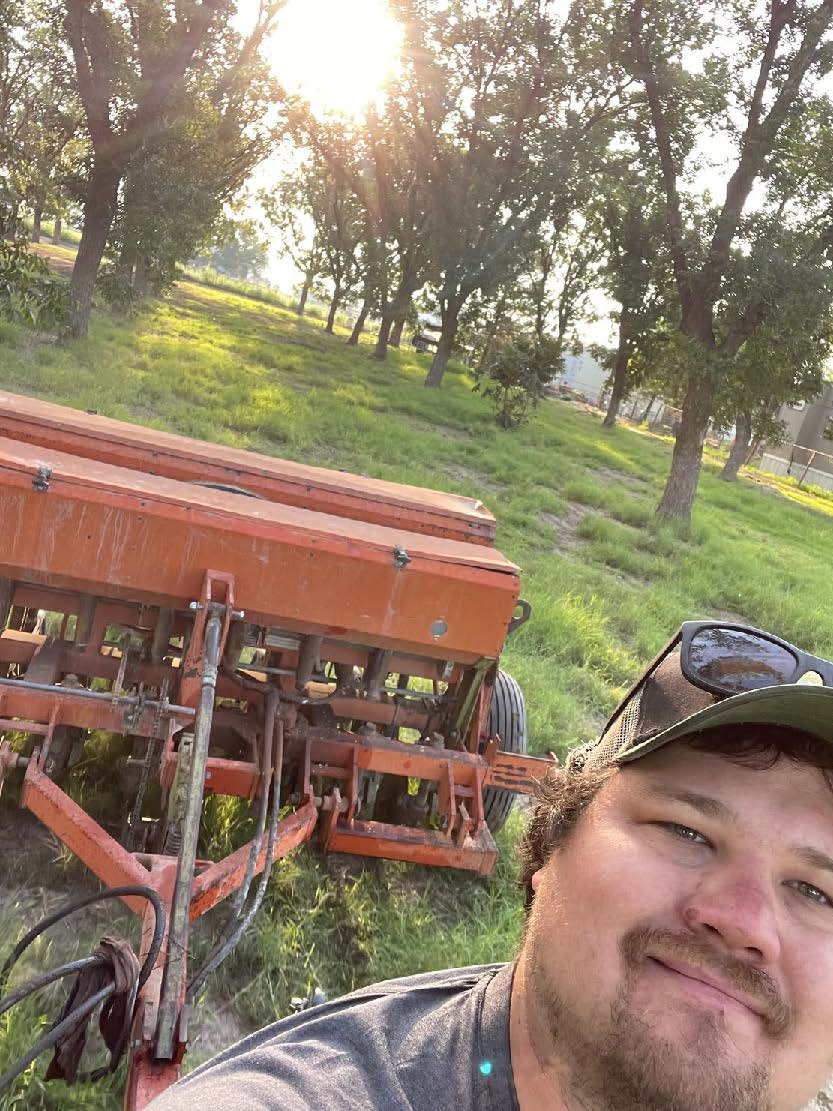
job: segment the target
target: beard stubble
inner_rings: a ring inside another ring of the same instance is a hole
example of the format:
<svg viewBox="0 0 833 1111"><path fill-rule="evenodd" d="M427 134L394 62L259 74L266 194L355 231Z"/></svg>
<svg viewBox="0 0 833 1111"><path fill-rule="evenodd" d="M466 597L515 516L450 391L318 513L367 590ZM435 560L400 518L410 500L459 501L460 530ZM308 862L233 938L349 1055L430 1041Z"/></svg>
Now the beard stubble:
<svg viewBox="0 0 833 1111"><path fill-rule="evenodd" d="M542 1045L547 1041L567 1076L572 1105L585 1111L768 1111L770 1070L766 1061L743 1065L730 1058L731 1035L723 1015L705 1010L687 1015L688 1027L684 1042L660 1034L648 1015L638 1013L635 998L639 977L649 950L670 956L675 954L722 975L762 1003L764 1028L774 1043L786 1036L793 1022L789 1008L766 977L759 977L745 965L718 957L714 949L690 935L637 926L624 936L620 945L626 974L612 1003L608 1022L586 1029L571 1011L542 972L543 965L535 959L536 944L530 937L526 973L536 1024L539 1061L544 1065Z"/></svg>

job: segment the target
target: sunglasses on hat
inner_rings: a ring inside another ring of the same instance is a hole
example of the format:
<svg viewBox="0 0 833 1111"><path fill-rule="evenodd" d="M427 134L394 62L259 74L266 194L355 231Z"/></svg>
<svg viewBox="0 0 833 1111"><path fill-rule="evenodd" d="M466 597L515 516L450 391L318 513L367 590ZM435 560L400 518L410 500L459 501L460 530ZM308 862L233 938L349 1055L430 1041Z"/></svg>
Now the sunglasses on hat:
<svg viewBox="0 0 833 1111"><path fill-rule="evenodd" d="M598 739L575 748L568 757L568 769L633 760L672 741L716 726L747 723L776 724L808 732L833 744L833 662L812 655L770 633L746 625L716 621L686 621L627 692L611 716Z"/></svg>
<svg viewBox="0 0 833 1111"><path fill-rule="evenodd" d="M680 631L664 649L657 662L680 642L680 669L689 682L712 694L728 696L772 686L799 683L833 686L833 663L805 652L793 645L771 634L748 626L709 621L690 621L683 624Z"/></svg>

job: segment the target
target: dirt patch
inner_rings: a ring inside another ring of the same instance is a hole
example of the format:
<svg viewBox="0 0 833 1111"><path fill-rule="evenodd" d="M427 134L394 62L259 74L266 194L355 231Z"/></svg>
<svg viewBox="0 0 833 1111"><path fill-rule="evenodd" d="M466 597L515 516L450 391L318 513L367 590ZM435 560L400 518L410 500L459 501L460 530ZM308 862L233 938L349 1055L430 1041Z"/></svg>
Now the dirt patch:
<svg viewBox="0 0 833 1111"><path fill-rule="evenodd" d="M709 613L708 620L712 620L734 624L747 625L750 623L748 618L733 611L725 610L714 610Z"/></svg>
<svg viewBox="0 0 833 1111"><path fill-rule="evenodd" d="M30 244L30 251L46 261L50 268L59 274L66 277L70 277L74 266L75 256L68 257L59 250L46 243Z"/></svg>
<svg viewBox="0 0 833 1111"><path fill-rule="evenodd" d="M553 530L556 535L556 547L565 550L573 550L581 543L581 539L577 535L576 531L580 523L593 510L575 503L570 503L568 508L561 514L555 514L544 511L538 512L537 517L540 522Z"/></svg>
<svg viewBox="0 0 833 1111"><path fill-rule="evenodd" d="M450 427L440 424L434 424L425 420L405 415L404 418L408 424L418 431L440 436L444 439L451 441L464 442L470 442L472 437L470 433L464 430Z"/></svg>
<svg viewBox="0 0 833 1111"><path fill-rule="evenodd" d="M638 476L616 470L605 466L592 468L591 473L594 477L599 478L607 482L615 482L635 491L643 492L652 484L647 480Z"/></svg>
<svg viewBox="0 0 833 1111"><path fill-rule="evenodd" d="M62 890L65 886L65 878L56 864L60 851L59 842L30 812L5 805L0 810L0 883L7 887L24 886L33 877L37 877L38 882L50 886L50 879L54 876L54 887Z"/></svg>
<svg viewBox="0 0 833 1111"><path fill-rule="evenodd" d="M454 482L469 487L473 491L486 491L494 493L505 492L506 486L485 475L481 472L476 471L461 464L448 463L443 465L442 469L446 476Z"/></svg>
<svg viewBox="0 0 833 1111"><path fill-rule="evenodd" d="M207 999L194 1009L189 1017L189 1043L185 1066L190 1069L228 1048L254 1031L258 1027L242 1024L234 1013L233 1005L237 1000L237 994L231 1002L211 1005ZM276 1019L283 1016L275 1015Z"/></svg>

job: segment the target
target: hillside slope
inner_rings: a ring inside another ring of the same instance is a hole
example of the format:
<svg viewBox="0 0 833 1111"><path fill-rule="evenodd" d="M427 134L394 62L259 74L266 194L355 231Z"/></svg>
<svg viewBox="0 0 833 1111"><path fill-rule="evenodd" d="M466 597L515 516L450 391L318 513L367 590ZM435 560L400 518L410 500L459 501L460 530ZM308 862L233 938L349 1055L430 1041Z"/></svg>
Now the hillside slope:
<svg viewBox="0 0 833 1111"><path fill-rule="evenodd" d="M318 464L480 497L498 517L498 547L524 569L523 594L533 604L532 620L508 642L504 663L526 689L533 751L563 751L594 733L640 668L684 618L729 615L773 630L822 655L833 653L833 585L829 571L833 503L750 477L727 486L707 467L688 537L654 526L653 513L671 457L669 444L627 428L601 433L599 415L547 400L528 426L517 432L500 431L461 367L452 368L440 392L422 388L427 359L402 349L382 364L292 312L191 283L181 283L170 299L127 321L98 314L86 341L64 347L0 322L0 387L194 436ZM516 817L502 838L503 858L496 878L486 880L381 862L319 857L307 848L278 866L261 920L213 984L196 1025L195 1060L241 1033L286 1012L289 999L315 979L333 993L380 978L445 965L505 959L511 956L522 926L511 849L519 824ZM89 882L46 842L40 842L39 896L24 895L32 869L14 852L0 853L0 884L4 891L0 955L27 922L76 884ZM95 1092L44 1087L34 1080L23 1097L25 1107L114 1107L114 1086ZM246 823L238 806L214 802L206 827L206 851L225 851L245 837ZM33 1038L42 1011L37 1008L0 1021L0 1069ZM40 965L88 952L108 918L99 916L84 936L35 955ZM0 813L0 840L17 845L17 816L5 798Z"/></svg>

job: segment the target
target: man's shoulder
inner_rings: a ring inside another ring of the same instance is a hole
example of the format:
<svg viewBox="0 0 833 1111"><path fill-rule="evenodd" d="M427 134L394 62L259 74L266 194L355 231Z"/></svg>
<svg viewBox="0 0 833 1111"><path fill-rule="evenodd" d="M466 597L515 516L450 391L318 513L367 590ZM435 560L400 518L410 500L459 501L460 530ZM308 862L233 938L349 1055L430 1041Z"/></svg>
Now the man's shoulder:
<svg viewBox="0 0 833 1111"><path fill-rule="evenodd" d="M416 1108L423 1106L421 1092L432 1082L432 1073L455 1062L463 1090L477 1050L483 990L506 965L494 964L432 971L378 982L279 1021L246 1038L196 1070L159 1101L160 1111L170 1108L203 1108L207 1099L241 1110L278 1106L295 1109L319 1106L327 1088L330 1106Z"/></svg>
<svg viewBox="0 0 833 1111"><path fill-rule="evenodd" d="M412 993L418 997L423 997L432 993L452 995L472 988L486 975L492 975L504 967L505 963L497 963L438 970L384 980L355 990L341 997L337 1002L346 1003L398 995L407 995Z"/></svg>

